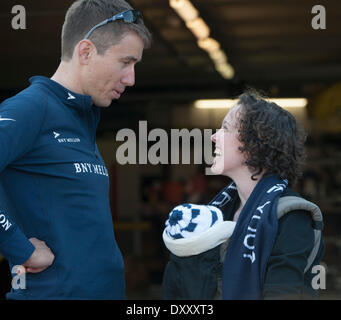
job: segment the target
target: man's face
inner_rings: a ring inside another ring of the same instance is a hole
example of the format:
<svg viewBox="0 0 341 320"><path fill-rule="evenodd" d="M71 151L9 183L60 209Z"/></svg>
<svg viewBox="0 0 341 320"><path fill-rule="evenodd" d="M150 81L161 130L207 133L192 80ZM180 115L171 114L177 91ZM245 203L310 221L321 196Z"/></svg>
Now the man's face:
<svg viewBox="0 0 341 320"><path fill-rule="evenodd" d="M135 32L128 32L118 44L112 46L102 55L97 54L97 50L92 56L84 74L86 79L83 78L84 89L84 93L92 97L92 101L96 106L103 107L109 107L113 99L119 99L121 95L127 86L133 86L135 82L135 72L134 70L135 64L141 60L144 46L142 39Z"/></svg>

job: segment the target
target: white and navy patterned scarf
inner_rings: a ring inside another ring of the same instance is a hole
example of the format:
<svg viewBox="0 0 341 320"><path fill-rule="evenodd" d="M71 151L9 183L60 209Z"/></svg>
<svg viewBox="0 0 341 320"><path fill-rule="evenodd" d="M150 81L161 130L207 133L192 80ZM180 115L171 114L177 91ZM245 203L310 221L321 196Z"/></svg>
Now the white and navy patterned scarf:
<svg viewBox="0 0 341 320"><path fill-rule="evenodd" d="M260 299L264 281L264 277L268 259L271 253L277 233L278 226L277 209L278 200L284 190L287 186L287 180L282 180L275 176L271 176L260 179L243 208L238 219L235 229L230 239L223 267L222 291L222 299L246 299L251 300ZM209 204L221 208L227 204L230 200L237 196L237 190L233 181L229 186L223 189Z"/></svg>

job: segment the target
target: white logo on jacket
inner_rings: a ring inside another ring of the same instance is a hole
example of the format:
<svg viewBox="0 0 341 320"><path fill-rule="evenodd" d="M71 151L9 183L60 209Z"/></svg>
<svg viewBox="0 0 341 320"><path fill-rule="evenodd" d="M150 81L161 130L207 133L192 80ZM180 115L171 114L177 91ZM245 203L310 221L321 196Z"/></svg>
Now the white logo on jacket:
<svg viewBox="0 0 341 320"><path fill-rule="evenodd" d="M80 142L80 138L57 138L62 135L61 134L55 131L53 131L54 138L59 142L57 143L78 143Z"/></svg>
<svg viewBox="0 0 341 320"><path fill-rule="evenodd" d="M108 172L105 166L96 164L88 163L74 163L75 171L77 174L82 173L89 173L101 175L108 176Z"/></svg>
<svg viewBox="0 0 341 320"><path fill-rule="evenodd" d="M2 118L1 114L0 117L0 121L16 121L16 120L9 118Z"/></svg>
<svg viewBox="0 0 341 320"><path fill-rule="evenodd" d="M76 99L70 92L68 92L68 96L67 100Z"/></svg>
<svg viewBox="0 0 341 320"><path fill-rule="evenodd" d="M54 131L53 134L54 134L54 138L56 138L60 136L60 134Z"/></svg>
<svg viewBox="0 0 341 320"><path fill-rule="evenodd" d="M0 224L2 228L6 231L10 228L12 224L9 221L4 214L0 214Z"/></svg>

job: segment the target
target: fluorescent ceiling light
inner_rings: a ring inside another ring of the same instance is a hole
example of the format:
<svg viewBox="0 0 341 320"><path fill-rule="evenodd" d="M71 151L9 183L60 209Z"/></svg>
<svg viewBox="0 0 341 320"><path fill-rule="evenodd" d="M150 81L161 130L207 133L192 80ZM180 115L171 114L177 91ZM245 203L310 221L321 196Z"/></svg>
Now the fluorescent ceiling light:
<svg viewBox="0 0 341 320"><path fill-rule="evenodd" d="M197 43L200 48L208 52L209 55L215 66L216 71L219 72L222 77L226 79L232 79L235 73L233 67L227 62L227 58L219 43L214 39L209 37L210 33L210 28L206 23L199 15L198 11L189 0L169 0L169 4L185 22L187 27L194 35L198 39Z"/></svg>
<svg viewBox="0 0 341 320"><path fill-rule="evenodd" d="M204 39L208 37L210 33L210 29L209 28L202 18L197 18L194 20L186 22L186 24L187 28L191 30L193 34L198 38L196 39Z"/></svg>
<svg viewBox="0 0 341 320"><path fill-rule="evenodd" d="M305 98L273 98L268 100L275 103L280 106L284 108L296 107L297 108L302 108L306 107L307 103L307 99Z"/></svg>
<svg viewBox="0 0 341 320"><path fill-rule="evenodd" d="M232 79L234 76L234 71L233 67L229 64L227 63L223 63L225 64L216 64L215 67L218 72L226 79Z"/></svg>
<svg viewBox="0 0 341 320"><path fill-rule="evenodd" d="M216 51L220 49L220 45L215 39L211 38L205 38L207 39L202 39L197 41L198 46L202 49L208 52Z"/></svg>
<svg viewBox="0 0 341 320"><path fill-rule="evenodd" d="M198 11L195 8L190 1L186 0L170 0L169 3L170 5L178 14L185 22L190 21L196 19L199 15Z"/></svg>
<svg viewBox="0 0 341 320"><path fill-rule="evenodd" d="M205 109L214 109L223 108L227 109L233 107L238 101L238 99L211 99L207 100L203 99L201 100L197 100L193 103L196 108ZM307 99L303 98L274 98L272 99L267 99L265 100L270 101L275 103L283 108L290 108L294 107L299 108L304 108L307 104Z"/></svg>
<svg viewBox="0 0 341 320"><path fill-rule="evenodd" d="M207 109L226 108L230 108L234 106L236 104L237 100L233 99L203 99L201 100L197 100L194 102L194 106L197 108L202 109Z"/></svg>
<svg viewBox="0 0 341 320"><path fill-rule="evenodd" d="M226 63L227 61L227 57L225 53L221 50L219 50L215 51L209 52L209 55L214 62L218 64L221 63Z"/></svg>

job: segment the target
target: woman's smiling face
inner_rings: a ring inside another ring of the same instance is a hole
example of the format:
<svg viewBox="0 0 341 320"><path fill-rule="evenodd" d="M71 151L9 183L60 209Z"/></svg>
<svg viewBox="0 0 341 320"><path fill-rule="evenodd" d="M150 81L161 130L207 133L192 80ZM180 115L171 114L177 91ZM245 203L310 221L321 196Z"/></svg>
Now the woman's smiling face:
<svg viewBox="0 0 341 320"><path fill-rule="evenodd" d="M211 139L215 144L215 156L213 164L210 170L215 174L219 174L229 176L235 172L239 169L243 167L245 170L245 161L244 156L239 149L242 145L238 138L238 133L239 123L238 116L241 110L241 105L236 105L229 111L222 122L222 126L216 133L212 135Z"/></svg>

